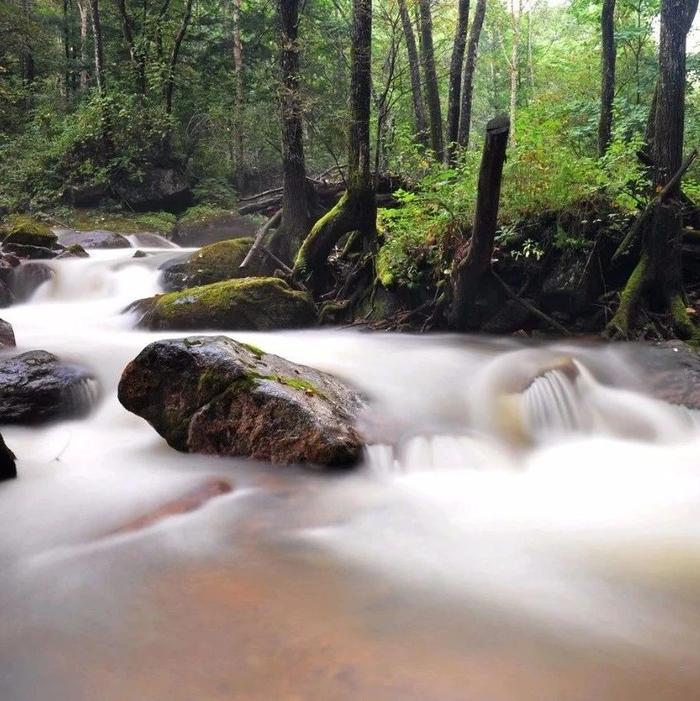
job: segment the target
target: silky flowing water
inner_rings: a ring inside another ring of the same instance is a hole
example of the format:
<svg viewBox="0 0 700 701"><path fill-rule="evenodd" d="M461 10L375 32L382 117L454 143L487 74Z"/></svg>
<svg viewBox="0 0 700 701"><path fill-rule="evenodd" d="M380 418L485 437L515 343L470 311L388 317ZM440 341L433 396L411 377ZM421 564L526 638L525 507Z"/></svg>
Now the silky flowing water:
<svg viewBox="0 0 700 701"><path fill-rule="evenodd" d="M88 418L37 428L3 427L3 436L19 457L19 480L0 485L0 698L4 701L204 701L224 699L473 699L477 701L700 699L700 437L693 414L645 396L632 349L585 344L521 345L517 341L449 336L384 335L337 329L229 335L285 357L333 373L357 386L371 399L374 444L358 471L332 474L175 452L141 419L126 412L115 399L121 369L152 339L185 334L140 332L122 311L130 301L158 292L158 265L174 251L152 250L150 258L132 259L133 250L94 252L90 259L52 262L56 274L25 304L2 311L15 328L18 351L44 349L92 369L101 384L99 404ZM151 527L115 535L118 528L212 477L228 480L234 488L195 511L162 520Z"/></svg>

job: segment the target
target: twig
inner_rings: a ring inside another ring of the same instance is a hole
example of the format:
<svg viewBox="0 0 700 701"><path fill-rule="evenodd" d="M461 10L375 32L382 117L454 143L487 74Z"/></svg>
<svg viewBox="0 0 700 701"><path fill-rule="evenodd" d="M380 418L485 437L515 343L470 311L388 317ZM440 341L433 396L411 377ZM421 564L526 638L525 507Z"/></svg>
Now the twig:
<svg viewBox="0 0 700 701"><path fill-rule="evenodd" d="M239 266L240 269L245 269L249 264L253 257L262 246L263 240L268 231L281 220L283 210L280 209L262 225L257 232L255 239L250 249L242 262Z"/></svg>

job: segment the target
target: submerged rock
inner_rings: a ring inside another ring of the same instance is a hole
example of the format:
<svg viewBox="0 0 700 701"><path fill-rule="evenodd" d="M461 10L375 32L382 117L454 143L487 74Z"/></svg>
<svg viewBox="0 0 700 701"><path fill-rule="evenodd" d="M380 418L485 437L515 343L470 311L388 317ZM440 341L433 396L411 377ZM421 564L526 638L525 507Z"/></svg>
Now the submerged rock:
<svg viewBox="0 0 700 701"><path fill-rule="evenodd" d="M13 274L8 286L14 301L21 302L27 301L42 284L52 278L55 274L54 270L44 263L38 262L27 262L20 265L14 269Z"/></svg>
<svg viewBox="0 0 700 701"><path fill-rule="evenodd" d="M183 260L179 257L162 265L161 283L166 291L177 291L192 287L205 285L226 280L261 275L271 275L274 271L274 265L258 259L243 271L240 267L252 245L254 239L246 237L219 242L200 249Z"/></svg>
<svg viewBox="0 0 700 701"><path fill-rule="evenodd" d="M7 446L2 436L0 434L0 481L3 481L16 478L17 474L15 461L16 457L12 451Z"/></svg>
<svg viewBox="0 0 700 701"><path fill-rule="evenodd" d="M0 349L11 348L16 347L16 342L13 328L10 323L4 320L0 319Z"/></svg>
<svg viewBox="0 0 700 701"><path fill-rule="evenodd" d="M131 248L131 244L127 238L118 233L105 230L81 231L69 229L61 229L58 234L58 239L61 245L69 248L75 245L82 247L83 249L96 248L108 249Z"/></svg>
<svg viewBox="0 0 700 701"><path fill-rule="evenodd" d="M363 404L359 396L332 376L267 353L223 336L156 341L146 347L124 370L119 384L118 397L125 408L146 419L171 446L181 451L233 456L243 456L276 463L312 463L322 465L348 465L359 461L364 443L354 424Z"/></svg>
<svg viewBox="0 0 700 701"><path fill-rule="evenodd" d="M307 327L316 323L316 310L308 293L293 289L281 279L265 277L230 280L159 295L136 302L126 311L135 311L141 315L137 325L141 327L152 329L206 330L266 330Z"/></svg>
<svg viewBox="0 0 700 701"><path fill-rule="evenodd" d="M62 362L54 355L45 351L31 351L8 359L0 360L0 422L32 424L59 418L66 418L84 415L91 409L96 397L96 380L83 368Z"/></svg>

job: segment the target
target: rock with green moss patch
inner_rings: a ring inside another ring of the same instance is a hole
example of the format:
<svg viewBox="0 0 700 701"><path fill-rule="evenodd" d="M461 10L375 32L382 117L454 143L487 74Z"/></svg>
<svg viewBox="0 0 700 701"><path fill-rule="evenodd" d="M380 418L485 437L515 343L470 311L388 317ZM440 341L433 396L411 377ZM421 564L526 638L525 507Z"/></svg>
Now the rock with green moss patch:
<svg viewBox="0 0 700 701"><path fill-rule="evenodd" d="M127 311L135 311L140 315L138 326L151 329L206 330L266 330L308 327L317 321L315 306L307 293L292 289L285 281L275 278L264 277L230 280L164 294L138 301L129 307Z"/></svg>
<svg viewBox="0 0 700 701"><path fill-rule="evenodd" d="M50 249L54 248L57 243L57 237L47 225L27 215L16 215L9 218L7 224L3 227L6 233L2 246L30 246L39 248Z"/></svg>
<svg viewBox="0 0 700 701"><path fill-rule="evenodd" d="M274 265L258 256L244 271L240 266L252 245L254 239L246 237L219 242L205 247L193 253L184 260L177 258L162 265L161 284L166 291L176 291L191 287L200 286L231 279L262 275L271 275L274 271Z"/></svg>
<svg viewBox="0 0 700 701"><path fill-rule="evenodd" d="M250 347L223 336L197 337L157 341L146 347L123 371L117 395L125 408L147 420L170 445L180 451L232 456L243 456L275 463L309 463L328 466L353 465L361 458L363 441L355 423L364 406L358 394L332 376Z"/></svg>

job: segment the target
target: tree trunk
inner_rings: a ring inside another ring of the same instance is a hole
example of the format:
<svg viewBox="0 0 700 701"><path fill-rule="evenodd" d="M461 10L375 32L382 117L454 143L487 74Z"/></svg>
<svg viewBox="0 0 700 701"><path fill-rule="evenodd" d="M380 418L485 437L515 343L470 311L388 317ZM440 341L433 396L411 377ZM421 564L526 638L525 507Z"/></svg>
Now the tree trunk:
<svg viewBox="0 0 700 701"><path fill-rule="evenodd" d="M603 0L601 19L601 33L602 37L601 44L602 58L601 81L601 102L598 132L598 157L604 156L612 137L613 106L615 83L616 45L615 41L614 24L615 0Z"/></svg>
<svg viewBox="0 0 700 701"><path fill-rule="evenodd" d="M682 240L680 196L680 177L667 190L666 196L655 203L648 225L643 228L640 260L622 292L619 307L606 330L609 335L628 338L637 320L642 302L649 308L668 315L672 332L683 338L697 337L698 333L687 313L683 292L681 265L681 244ZM681 168L684 130L684 115L686 72L686 37L692 22L689 3L685 0L661 0L661 14L659 56L659 73L654 128L652 183L656 192L666 185Z"/></svg>
<svg viewBox="0 0 700 701"><path fill-rule="evenodd" d="M294 273L296 277L305 277L311 286L315 288L317 276L325 266L329 254L342 236L352 231L358 231L363 238L370 239L376 235L376 203L370 168L370 124L372 0L353 0L353 31L351 49L351 74L350 93L351 111L349 128L347 189L336 206L316 223L302 245L295 260Z"/></svg>
<svg viewBox="0 0 700 701"><path fill-rule="evenodd" d="M458 137L461 101L461 92L463 65L467 34L469 7L469 0L458 0L458 17L454 37L449 76L446 161L450 163L454 162Z"/></svg>
<svg viewBox="0 0 700 701"><path fill-rule="evenodd" d="M146 79L146 60L143 50L139 48L135 34L134 19L130 16L126 7L126 0L117 0L116 4L119 13L123 36L129 51L130 58L134 73L137 94L145 95L147 86Z"/></svg>
<svg viewBox="0 0 700 701"><path fill-rule="evenodd" d="M21 58L21 69L23 81L28 84L34 80L35 76L35 65L33 51L33 47L31 42L27 35L25 35L23 43ZM33 0L22 0L22 10L27 23L31 23L33 16Z"/></svg>
<svg viewBox="0 0 700 701"><path fill-rule="evenodd" d="M244 93L244 78L243 51L241 33L241 0L233 0L232 6L233 10L233 57L235 84L233 126L233 145L235 161L234 168L236 183L239 189L243 188L245 179L244 164L243 131Z"/></svg>
<svg viewBox="0 0 700 701"><path fill-rule="evenodd" d="M449 315L450 325L459 330L467 330L471 325L470 315L474 307L481 277L490 268L496 230L503 166L505 159L510 123L508 116L499 116L488 122L486 129L486 136L479 174L476 207L472 234L463 257L455 260L452 272L452 304Z"/></svg>
<svg viewBox="0 0 700 701"><path fill-rule="evenodd" d="M81 90L86 90L88 82L88 72L87 68L88 62L87 54L88 30L89 21L88 18L89 11L85 0L77 0L77 6L80 17L80 60L79 83Z"/></svg>
<svg viewBox="0 0 700 701"><path fill-rule="evenodd" d="M70 101L70 95L73 84L73 69L71 38L69 15L69 0L63 0L62 7L62 20L64 59L64 84L66 101Z"/></svg>
<svg viewBox="0 0 700 701"><path fill-rule="evenodd" d="M437 160L443 160L443 141L441 107L434 53L432 23L430 0L418 0L419 10L423 73L426 88L430 125L431 145Z"/></svg>
<svg viewBox="0 0 700 701"><path fill-rule="evenodd" d="M185 11L178 33L175 38L169 63L165 91L165 98L166 114L172 114L174 86L175 86L175 74L179 56L180 49L188 28L192 13L193 0L186 0Z"/></svg>
<svg viewBox="0 0 700 701"><path fill-rule="evenodd" d="M510 0L510 10L512 34L512 41L511 54L509 62L510 74L510 103L509 110L511 130L511 137L512 145L516 146L516 116L519 80L519 53L521 33L520 21L521 17L522 0L519 0L518 10L516 10L515 4L515 0Z"/></svg>
<svg viewBox="0 0 700 701"><path fill-rule="evenodd" d="M281 120L283 168L282 220L275 241L275 253L286 261L292 259L309 230L310 224L309 198L306 174L303 138L303 111L299 84L300 62L300 46L298 38L300 0L278 0L278 9L280 40L280 60L281 82L279 92L279 100Z"/></svg>
<svg viewBox="0 0 700 701"><path fill-rule="evenodd" d="M103 96L106 90L106 80L104 64L104 58L103 39L100 15L99 0L89 0L92 28L94 53L95 75L95 82L100 96Z"/></svg>
<svg viewBox="0 0 700 701"><path fill-rule="evenodd" d="M406 4L406 0L398 0L400 16L405 39L409 65L416 134L419 142L425 145L427 141L427 127L419 65L419 57L412 22Z"/></svg>
<svg viewBox="0 0 700 701"><path fill-rule="evenodd" d="M477 0L475 11L470 29L469 34L461 97L462 102L458 134L458 143L464 149L468 148L471 123L473 88L478 46L484 19L486 7L486 0Z"/></svg>

